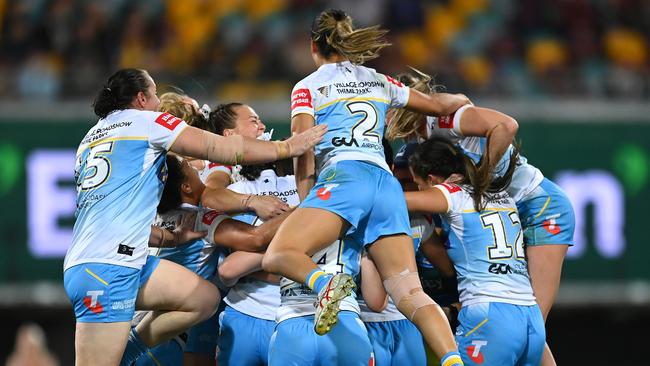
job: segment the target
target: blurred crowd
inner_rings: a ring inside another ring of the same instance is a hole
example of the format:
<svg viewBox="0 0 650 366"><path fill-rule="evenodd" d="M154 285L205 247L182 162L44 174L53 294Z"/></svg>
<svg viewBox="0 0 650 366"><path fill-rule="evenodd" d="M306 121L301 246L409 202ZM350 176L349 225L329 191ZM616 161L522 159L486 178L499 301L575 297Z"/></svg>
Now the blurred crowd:
<svg viewBox="0 0 650 366"><path fill-rule="evenodd" d="M19 100L52 100L90 98L109 74L120 67L139 67L148 69L156 79L181 88L189 93L229 98L253 98L285 97L294 83L314 70L308 47L310 20L325 7L342 8L352 15L357 26L381 24L390 30L389 37L393 45L369 65L383 72L395 74L405 70L407 64L435 75L437 81L451 91L461 91L473 97L487 96L517 98L575 97L641 100L650 97L650 1L630 0L323 0L0 0L0 98Z"/></svg>

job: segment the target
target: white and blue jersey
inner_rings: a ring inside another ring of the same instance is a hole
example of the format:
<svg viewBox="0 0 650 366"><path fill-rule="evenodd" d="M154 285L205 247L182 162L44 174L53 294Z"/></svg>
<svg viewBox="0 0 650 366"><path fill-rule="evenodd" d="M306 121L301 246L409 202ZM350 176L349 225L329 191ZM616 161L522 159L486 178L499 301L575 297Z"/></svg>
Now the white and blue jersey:
<svg viewBox="0 0 650 366"><path fill-rule="evenodd" d="M559 186L544 177L541 171L527 162L526 157L520 156L509 185L505 191L516 201L524 229L524 238L526 245L568 244L573 246L573 235L575 227L575 220L572 206L568 198ZM459 145L467 156L478 162L485 151L488 138L482 137L471 137L462 135L460 123L463 112L471 106L462 107L451 116L441 117L427 117L427 137L437 136L446 138ZM506 172L513 147L511 144L496 167L496 175L502 175Z"/></svg>
<svg viewBox="0 0 650 366"><path fill-rule="evenodd" d="M211 209L200 207L191 207L185 204L184 207L179 209L170 211L164 214L157 215L154 225L173 232L180 225L185 215L197 215L193 231L207 231L213 235L205 238L195 240L185 244L169 248L150 248L150 254L179 264L193 271L203 278L210 281L215 273L219 262L223 257L225 251L214 243L213 238L214 233L220 223L224 220L231 217Z"/></svg>
<svg viewBox="0 0 650 366"><path fill-rule="evenodd" d="M149 279L159 262L159 258L147 257L150 230L166 177L165 154L187 125L180 118L164 113L128 109L116 111L101 119L84 137L77 151L75 174L77 189L77 201L76 220L73 231L73 241L64 259L64 286L74 308L77 322L128 322L133 318L138 290Z"/></svg>
<svg viewBox="0 0 650 366"><path fill-rule="evenodd" d="M346 234L361 245L369 245L384 235L409 234L408 214L400 185L392 175L385 161L381 140L384 130L386 112L389 107L401 108L408 103L409 88L391 78L365 67L346 62L322 65L317 71L301 81L294 87L291 104L291 115L308 114L314 117L316 124L327 124L328 131L321 142L315 147L316 163L319 174L316 183L299 207L322 209L338 215L350 223L350 228Z"/></svg>
<svg viewBox="0 0 650 366"><path fill-rule="evenodd" d="M251 278L242 278L230 290L225 299L227 307L220 317L220 328L218 361L220 365L242 366L259 365L267 365L270 340L276 324L275 318L280 302L279 285ZM259 178L254 181L242 180L229 186L229 189L242 194L268 195L277 197L291 206L298 205L299 201L294 176L278 177L274 171L269 169L262 171ZM249 213L236 216L233 218L258 227L264 222L254 214Z"/></svg>
<svg viewBox="0 0 650 366"><path fill-rule="evenodd" d="M382 143L386 114L389 107L400 108L408 104L409 88L388 76L379 73L372 69L346 61L342 62L322 65L319 69L298 83L293 89L291 103L291 117L304 113L313 116L317 125L325 122L328 126L328 131L322 140L315 148L315 152L318 170L342 160L350 160L367 161L390 171L385 161Z"/></svg>
<svg viewBox="0 0 650 366"><path fill-rule="evenodd" d="M439 117L427 117L427 137L443 137L448 139L453 143L458 144L468 156L478 163L485 151L487 142L487 138L483 137L469 136L464 136L461 131L461 119L463 112L468 108L473 106L467 105L462 107L451 116ZM544 177L541 171L528 163L526 157L520 156L510 184L505 191L517 202L519 201L541 183ZM510 155L513 149L511 144L495 169L497 175L503 175L507 169L509 162Z"/></svg>
<svg viewBox="0 0 650 366"><path fill-rule="evenodd" d="M185 244L170 248L150 248L150 255L171 261L186 267L208 281L212 281L218 266L225 256L225 248L216 245L213 240L214 234L220 223L231 217L211 209L183 204L181 208L157 215L154 225L173 232L181 223L186 215L196 215L193 231L207 231L208 235L204 238L195 240ZM199 353L214 356L217 341L218 327L218 317L214 316L194 326L182 335L182 339L176 338L165 342L153 348L146 354L139 358L136 365L141 366L172 365L183 359L183 353Z"/></svg>
<svg viewBox="0 0 650 366"><path fill-rule="evenodd" d="M273 366L288 365L315 366L327 364L338 365L374 365L371 345L367 331L359 317L360 311L355 292L341 301L337 324L327 335L319 336L313 331L314 317L317 301L317 294L301 283L282 278L281 283L281 304L277 313L277 325L272 337L269 352L269 365ZM331 274L346 273L358 279L361 245L349 238L339 240L311 256L315 263L324 271Z"/></svg>
<svg viewBox="0 0 650 366"><path fill-rule="evenodd" d="M488 364L501 365L539 365L545 341L544 321L534 296L528 273L523 244L523 235L514 200L505 192L485 195L486 207L480 212L475 211L473 199L468 192L471 187L448 184L439 184L434 187L442 192L448 203L448 212L442 215L443 227L448 234L448 254L453 262L458 278L458 285L462 307L458 319L460 324L457 329L456 338L463 361L468 365Z"/></svg>
<svg viewBox="0 0 650 366"><path fill-rule="evenodd" d="M150 226L154 219L166 176L165 153L186 126L185 122L170 114L128 109L114 112L99 121L84 137L78 149L75 171L77 190L77 201L76 220L73 232L73 241L65 257L64 270L82 263L105 263L140 269L146 261Z"/></svg>

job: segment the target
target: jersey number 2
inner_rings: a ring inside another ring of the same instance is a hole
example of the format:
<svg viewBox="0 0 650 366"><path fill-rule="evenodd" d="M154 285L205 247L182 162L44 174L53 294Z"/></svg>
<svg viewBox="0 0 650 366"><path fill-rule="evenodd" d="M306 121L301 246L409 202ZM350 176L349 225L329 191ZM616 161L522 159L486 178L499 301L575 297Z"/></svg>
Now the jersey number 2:
<svg viewBox="0 0 650 366"><path fill-rule="evenodd" d="M368 140L381 145L381 137L373 130L377 127L378 119L378 112L372 104L362 101L355 101L345 105L351 114L362 114L363 116L361 120L352 128L352 141L359 137L363 140Z"/></svg>

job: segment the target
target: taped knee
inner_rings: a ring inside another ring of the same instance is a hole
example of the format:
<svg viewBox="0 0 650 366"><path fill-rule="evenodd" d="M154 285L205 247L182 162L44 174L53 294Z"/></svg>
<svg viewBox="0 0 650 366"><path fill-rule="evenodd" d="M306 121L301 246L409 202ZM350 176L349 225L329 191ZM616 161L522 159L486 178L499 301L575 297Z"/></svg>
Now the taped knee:
<svg viewBox="0 0 650 366"><path fill-rule="evenodd" d="M391 277L384 281L384 286L387 292L400 311L412 321L417 310L425 306L436 304L429 296L425 294L422 288L419 277L417 272L410 272L407 269L399 274Z"/></svg>
<svg viewBox="0 0 650 366"><path fill-rule="evenodd" d="M205 157L210 161L222 164L236 165L242 163L244 156L244 138L239 135L234 135L225 137L204 131L202 141L205 152Z"/></svg>

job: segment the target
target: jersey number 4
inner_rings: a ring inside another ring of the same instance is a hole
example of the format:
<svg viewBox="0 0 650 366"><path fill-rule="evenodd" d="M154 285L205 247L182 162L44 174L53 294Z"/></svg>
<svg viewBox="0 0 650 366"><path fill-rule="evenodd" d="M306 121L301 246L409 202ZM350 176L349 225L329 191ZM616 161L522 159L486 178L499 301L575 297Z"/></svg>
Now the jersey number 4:
<svg viewBox="0 0 650 366"><path fill-rule="evenodd" d="M84 166L80 176L84 178L81 182L77 182L81 190L89 190L97 188L107 181L111 171L111 164L109 159L105 155L111 154L113 147L113 142L107 142L91 147Z"/></svg>
<svg viewBox="0 0 650 366"><path fill-rule="evenodd" d="M512 225L517 230L517 234L514 245L514 251L513 249L513 245L508 243L507 233L502 215L498 212L491 212L480 215L484 229L491 229L494 240L494 245L488 247L488 255L489 259L505 259L512 258L514 253L517 259L525 259L525 255L521 227L519 218L517 212L510 212L508 216Z"/></svg>

